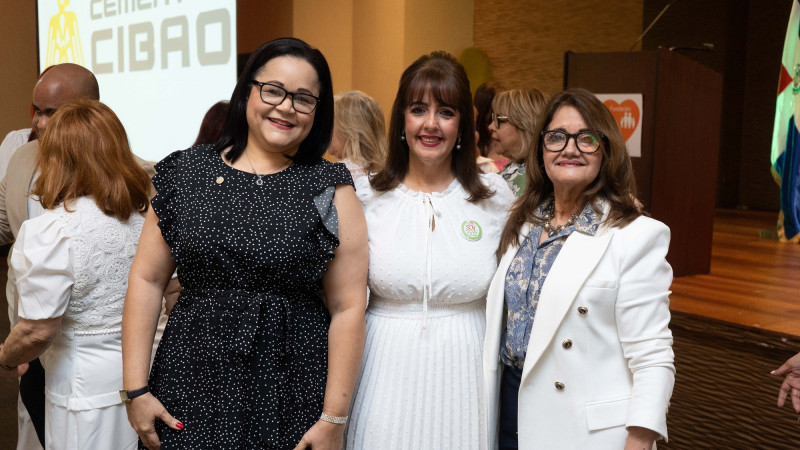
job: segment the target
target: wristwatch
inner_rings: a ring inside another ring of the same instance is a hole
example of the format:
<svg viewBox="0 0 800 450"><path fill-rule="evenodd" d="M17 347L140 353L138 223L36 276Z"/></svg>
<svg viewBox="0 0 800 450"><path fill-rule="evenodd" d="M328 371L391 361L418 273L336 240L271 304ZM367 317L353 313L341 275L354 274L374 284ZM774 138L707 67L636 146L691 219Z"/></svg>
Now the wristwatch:
<svg viewBox="0 0 800 450"><path fill-rule="evenodd" d="M135 398L149 392L149 386L145 386L139 389L131 390L123 389L119 390L119 394L122 402L125 403L129 403Z"/></svg>

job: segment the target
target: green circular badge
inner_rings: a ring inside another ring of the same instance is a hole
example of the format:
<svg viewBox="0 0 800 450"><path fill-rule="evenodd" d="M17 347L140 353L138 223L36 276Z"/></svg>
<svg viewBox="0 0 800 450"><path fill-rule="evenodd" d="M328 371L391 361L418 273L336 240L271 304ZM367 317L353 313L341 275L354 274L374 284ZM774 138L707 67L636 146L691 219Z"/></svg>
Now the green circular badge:
<svg viewBox="0 0 800 450"><path fill-rule="evenodd" d="M464 220L461 225L461 233L463 237L469 241L475 241L479 240L482 236L482 230L480 225L476 221L472 220Z"/></svg>

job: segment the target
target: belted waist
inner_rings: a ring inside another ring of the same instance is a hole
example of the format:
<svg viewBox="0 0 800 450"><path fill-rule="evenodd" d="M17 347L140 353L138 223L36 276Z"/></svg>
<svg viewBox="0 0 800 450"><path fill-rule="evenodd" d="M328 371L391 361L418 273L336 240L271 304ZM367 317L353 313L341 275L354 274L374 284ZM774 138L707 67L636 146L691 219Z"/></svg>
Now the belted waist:
<svg viewBox="0 0 800 450"><path fill-rule="evenodd" d="M293 308L290 299L285 296L269 292L254 292L238 290L222 290L189 288L182 291L177 304L183 307L192 307L189 305L201 305L206 304L212 310L232 311L240 313L232 341L232 353L236 356L246 359L251 355L259 329L258 321L262 311L266 307L270 310L269 321L271 326L279 328L269 335L281 339L282 357L291 353L294 336L294 331L291 323Z"/></svg>
<svg viewBox="0 0 800 450"><path fill-rule="evenodd" d="M475 310L485 310L485 297L483 297L465 302L453 303L449 303L430 301L427 307L427 314L424 310L422 301L409 301L385 298L374 295L370 296L368 312L380 316L404 318L415 318L422 319L426 316L429 318L445 317Z"/></svg>

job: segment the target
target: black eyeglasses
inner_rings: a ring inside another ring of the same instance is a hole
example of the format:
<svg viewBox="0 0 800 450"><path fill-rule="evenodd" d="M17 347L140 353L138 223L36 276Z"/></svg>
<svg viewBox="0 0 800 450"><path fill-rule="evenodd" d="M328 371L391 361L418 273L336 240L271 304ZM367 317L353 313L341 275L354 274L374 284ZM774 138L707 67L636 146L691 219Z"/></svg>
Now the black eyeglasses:
<svg viewBox="0 0 800 450"><path fill-rule="evenodd" d="M493 112L491 114L491 119L490 123L494 124L495 128L499 128L502 123L504 123L508 122L508 118L507 116L503 116L497 115Z"/></svg>
<svg viewBox="0 0 800 450"><path fill-rule="evenodd" d="M601 140L606 140L606 136L602 133L597 131L582 131L574 134L570 134L560 130L548 130L541 133L543 143L546 150L552 152L558 152L563 151L566 147L570 138L574 139L578 150L582 153L594 153L599 149Z"/></svg>
<svg viewBox="0 0 800 450"><path fill-rule="evenodd" d="M296 112L304 114L310 114L315 110L321 99L310 94L293 92L287 90L280 86L270 83L263 83L252 79L252 83L259 87L260 95L262 101L268 104L276 106L282 104L288 95L292 97L292 106Z"/></svg>

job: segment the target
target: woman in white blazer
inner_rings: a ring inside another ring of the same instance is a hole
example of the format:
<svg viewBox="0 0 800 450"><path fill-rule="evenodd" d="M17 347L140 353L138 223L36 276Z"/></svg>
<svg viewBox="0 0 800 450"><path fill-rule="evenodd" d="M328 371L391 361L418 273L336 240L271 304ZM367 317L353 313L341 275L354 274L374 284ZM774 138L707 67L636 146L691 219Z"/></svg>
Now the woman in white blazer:
<svg viewBox="0 0 800 450"><path fill-rule="evenodd" d="M487 327L484 350L484 373L490 448L553 449L650 449L657 439L667 439L666 414L674 382L672 336L669 327L668 291L673 273L665 258L669 243L669 229L663 224L644 216L636 204L634 175L621 133L611 114L595 96L583 89L569 89L550 99L535 134L541 136L526 160L527 189L513 206L497 252L501 259L487 298Z"/></svg>

